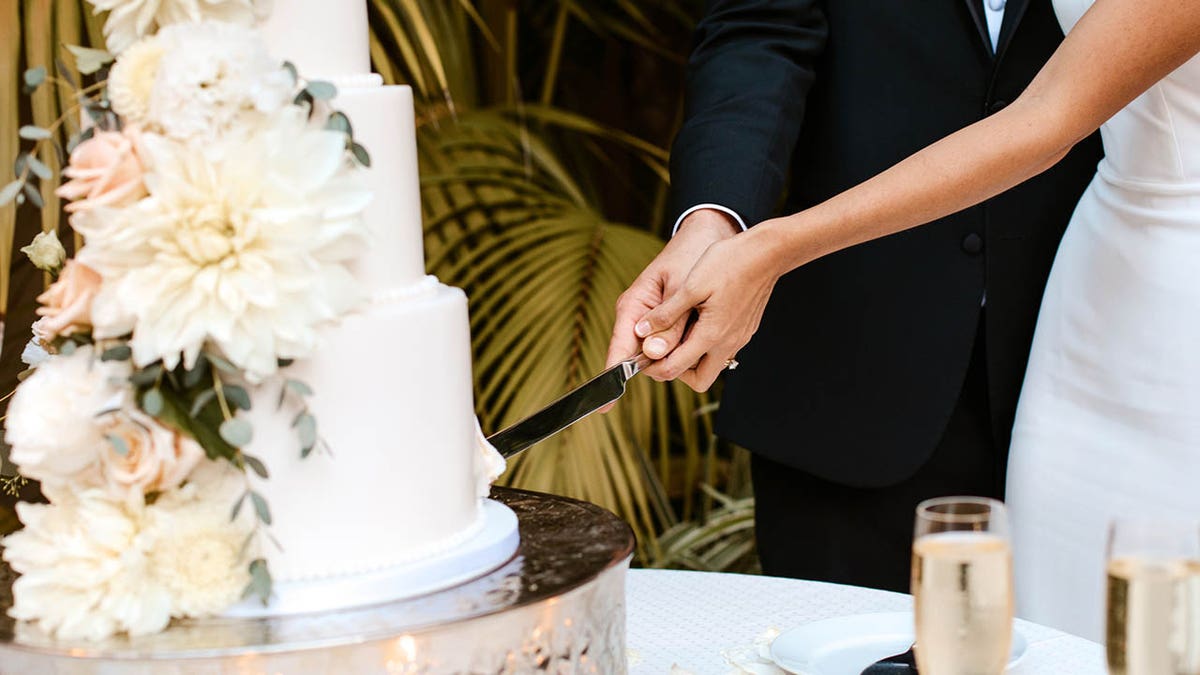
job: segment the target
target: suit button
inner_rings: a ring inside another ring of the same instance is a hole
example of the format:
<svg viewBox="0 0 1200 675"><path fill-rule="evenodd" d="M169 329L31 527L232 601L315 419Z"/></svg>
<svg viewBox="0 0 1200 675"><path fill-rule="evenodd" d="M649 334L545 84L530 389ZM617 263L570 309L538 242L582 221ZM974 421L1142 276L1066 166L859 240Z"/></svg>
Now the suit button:
<svg viewBox="0 0 1200 675"><path fill-rule="evenodd" d="M1003 100L996 100L991 103L988 107L988 114L994 114L1004 109L1008 104L1008 102Z"/></svg>
<svg viewBox="0 0 1200 675"><path fill-rule="evenodd" d="M961 245L963 250L968 254L975 255L981 253L984 247L984 242L981 236L975 233L970 233L963 238Z"/></svg>

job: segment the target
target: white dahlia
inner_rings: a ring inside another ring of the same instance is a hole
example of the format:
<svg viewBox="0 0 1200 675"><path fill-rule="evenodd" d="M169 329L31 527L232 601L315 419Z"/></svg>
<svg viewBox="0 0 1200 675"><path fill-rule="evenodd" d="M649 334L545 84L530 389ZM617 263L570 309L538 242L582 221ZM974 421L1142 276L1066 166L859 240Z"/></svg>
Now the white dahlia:
<svg viewBox="0 0 1200 675"><path fill-rule="evenodd" d="M89 0L97 12L110 11L104 29L108 49L115 54L123 51L142 37L153 34L161 28L176 23L193 23L206 20L213 20L250 26L267 15L271 6L269 0Z"/></svg>
<svg viewBox="0 0 1200 675"><path fill-rule="evenodd" d="M98 465L101 450L109 445L100 413L125 407L131 402L132 393L127 381L130 371L127 363L101 361L90 347L80 347L73 354L54 356L44 361L17 389L9 406L4 439L12 447L9 459L24 476L41 481L45 492L52 498L67 486L98 486L102 480Z"/></svg>
<svg viewBox="0 0 1200 675"><path fill-rule="evenodd" d="M248 27L218 22L205 22L198 24L177 24L164 29L153 40L161 54L153 64L153 82L145 99L145 114L140 120L146 128L176 139L196 139L207 142L233 132L252 133L263 118L291 103L295 88L291 75L283 69L281 61L272 57L258 33ZM123 56L114 69L114 106L120 100L123 107L137 113L138 94L150 69L154 48L129 50L136 60L127 70L122 66Z"/></svg>
<svg viewBox="0 0 1200 675"><path fill-rule="evenodd" d="M255 383L276 372L278 360L309 356L317 343L317 328L353 307L359 291L347 266L359 250L363 234L362 211L371 198L359 173L346 160L343 134L311 127L304 110L290 105L243 139L225 138L198 151L183 143L147 133L143 138L149 196L128 209L81 212L73 223L89 242L77 257L102 275L104 282L92 308L96 336L113 337L131 333L135 363L145 366L161 358L169 370L182 362L191 368L206 343L213 344Z"/></svg>
<svg viewBox="0 0 1200 675"><path fill-rule="evenodd" d="M147 509L145 534L148 544L149 569L156 582L168 591L172 599L172 614L177 617L200 617L218 614L239 600L250 579L247 558L241 550L251 532L250 518L242 517L231 523L230 514L236 501L245 490L245 475L224 462L205 461L206 472L219 474L217 479L227 486L235 485L237 489L206 489L194 483L163 494L155 504ZM249 516L252 508L246 504L241 515Z"/></svg>
<svg viewBox="0 0 1200 675"><path fill-rule="evenodd" d="M98 490L89 490L53 505L19 503L16 511L25 528L3 539L3 557L20 575L12 587L14 603L8 614L17 620L38 622L51 635L68 640L84 639L99 640L122 631L137 636L164 630L172 614L172 595L149 573L139 513L130 511Z"/></svg>

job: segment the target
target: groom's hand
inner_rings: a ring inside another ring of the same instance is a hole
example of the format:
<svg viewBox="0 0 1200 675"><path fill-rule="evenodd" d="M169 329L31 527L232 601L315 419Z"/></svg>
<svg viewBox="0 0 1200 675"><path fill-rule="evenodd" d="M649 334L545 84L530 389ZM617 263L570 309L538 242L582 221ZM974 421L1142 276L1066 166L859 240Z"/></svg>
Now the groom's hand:
<svg viewBox="0 0 1200 675"><path fill-rule="evenodd" d="M669 379L661 373L659 361L671 353L680 342L686 323L686 317L674 325L643 340L636 329L637 322L648 312L656 307L679 288L698 259L713 243L733 237L740 229L737 223L727 214L711 209L701 209L688 215L680 225L677 232L658 255L619 298L616 307L616 318L607 357L607 363L610 367L640 351L657 362L646 369L646 374L657 380Z"/></svg>

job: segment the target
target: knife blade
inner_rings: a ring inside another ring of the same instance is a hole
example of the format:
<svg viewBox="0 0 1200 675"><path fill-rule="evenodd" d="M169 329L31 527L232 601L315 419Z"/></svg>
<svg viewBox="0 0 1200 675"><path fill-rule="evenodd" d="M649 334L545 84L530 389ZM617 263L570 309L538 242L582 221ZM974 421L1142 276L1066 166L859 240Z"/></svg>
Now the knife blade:
<svg viewBox="0 0 1200 675"><path fill-rule="evenodd" d="M532 415L494 434L487 439L506 460L535 444L550 437L616 400L624 394L628 381L651 363L651 359L640 353L611 367Z"/></svg>

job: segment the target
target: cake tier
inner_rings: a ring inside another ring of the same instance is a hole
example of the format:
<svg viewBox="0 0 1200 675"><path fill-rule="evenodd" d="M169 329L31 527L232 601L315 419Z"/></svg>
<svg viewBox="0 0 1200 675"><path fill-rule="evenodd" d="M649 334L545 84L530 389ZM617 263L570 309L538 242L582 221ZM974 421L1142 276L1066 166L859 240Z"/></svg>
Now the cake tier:
<svg viewBox="0 0 1200 675"><path fill-rule="evenodd" d="M366 0L273 0L271 15L259 26L273 53L292 62L304 76L313 79L333 79L370 73L370 57L369 30Z"/></svg>
<svg viewBox="0 0 1200 675"><path fill-rule="evenodd" d="M298 410L294 404L278 410L279 386L265 386L255 392L251 415L256 437L247 452L264 460L271 476L253 486L268 500L274 520L269 531L283 549L267 545L265 553L277 581L301 581L370 572L432 556L465 542L481 525L481 496L476 482L478 457L473 401L466 295L429 277L408 292L381 297L324 334L320 355L289 367L289 376L307 383L315 392L309 401L324 443L303 459L292 422Z"/></svg>
<svg viewBox="0 0 1200 675"><path fill-rule="evenodd" d="M382 87L342 87L334 104L350 118L356 139L371 153L371 166L367 171L367 182L374 198L364 214L369 236L369 247L355 266L355 275L369 291L406 287L419 281L424 274L423 241L412 91L408 86L386 86Z"/></svg>

